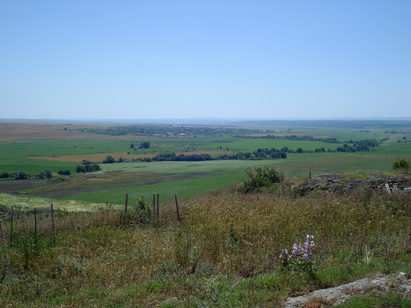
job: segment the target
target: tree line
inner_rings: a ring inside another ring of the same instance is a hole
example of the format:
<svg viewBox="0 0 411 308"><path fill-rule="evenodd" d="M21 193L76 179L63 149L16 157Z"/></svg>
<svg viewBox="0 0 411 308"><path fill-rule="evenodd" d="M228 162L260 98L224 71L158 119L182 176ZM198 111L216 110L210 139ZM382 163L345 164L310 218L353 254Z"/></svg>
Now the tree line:
<svg viewBox="0 0 411 308"><path fill-rule="evenodd" d="M259 136L241 136L237 135L233 137L240 138L263 139L276 139L283 140L304 141L318 141L326 143L343 143L334 138L316 138L312 136L307 135L303 136L292 135L288 136L277 136L273 135Z"/></svg>

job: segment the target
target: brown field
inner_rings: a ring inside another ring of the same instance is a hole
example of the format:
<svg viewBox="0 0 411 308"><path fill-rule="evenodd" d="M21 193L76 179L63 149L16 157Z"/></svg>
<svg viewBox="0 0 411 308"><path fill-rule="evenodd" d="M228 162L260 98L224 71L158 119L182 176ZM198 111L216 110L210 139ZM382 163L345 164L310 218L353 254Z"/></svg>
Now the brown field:
<svg viewBox="0 0 411 308"><path fill-rule="evenodd" d="M84 128L103 128L108 126L74 125L57 125L35 124L0 123L0 141L12 142L12 141L36 139L104 139L111 138L128 140L129 139L137 139L142 137L133 135L115 136L116 137L104 135L81 133L67 131L63 131L66 126L68 130L72 130Z"/></svg>
<svg viewBox="0 0 411 308"><path fill-rule="evenodd" d="M244 136L255 137L264 137L270 135L270 136L272 135L278 137L292 136L293 135L298 136L302 136L311 135L307 133L298 133L286 132L284 132L279 133L263 133L249 134ZM328 138L328 136L312 136L315 138Z"/></svg>
<svg viewBox="0 0 411 308"><path fill-rule="evenodd" d="M27 158L34 159L48 160L55 161L76 162L81 163L83 159L93 162L100 162L104 160L110 154L116 161L120 158L131 160L131 159L146 158L151 158L156 156L159 154L127 154L126 152L122 153L116 153L101 153L95 154L73 155L59 156L51 157L47 156L39 157L29 157ZM181 154L187 155L200 154L207 154L211 155L218 154L233 153L230 151L195 151L191 152L182 152L176 153L177 156Z"/></svg>

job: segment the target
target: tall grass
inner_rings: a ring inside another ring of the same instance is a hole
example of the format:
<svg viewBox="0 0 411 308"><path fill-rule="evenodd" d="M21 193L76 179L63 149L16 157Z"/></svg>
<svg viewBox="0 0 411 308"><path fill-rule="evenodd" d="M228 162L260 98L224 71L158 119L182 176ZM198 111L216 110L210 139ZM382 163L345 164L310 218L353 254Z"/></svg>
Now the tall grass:
<svg viewBox="0 0 411 308"><path fill-rule="evenodd" d="M124 217L120 212L110 211L70 214L57 220L57 246L46 245L26 257L21 243L8 249L11 262L11 274L3 277L0 286L0 305L25 306L29 305L46 306L60 305L77 306L126 306L202 307L225 306L239 307L279 305L290 294L297 294L317 288L337 285L379 271L388 273L400 270L409 272L411 234L411 200L408 194L397 198L378 194L363 188L354 194L346 197L320 194L302 198L276 192L244 195L235 193L235 189L213 192L203 196L180 201L182 224L178 224L174 205L171 201L161 204L160 226L155 228L149 223L124 225ZM313 264L315 276L283 270L280 256L281 250L303 241L308 233L314 235L315 242Z"/></svg>

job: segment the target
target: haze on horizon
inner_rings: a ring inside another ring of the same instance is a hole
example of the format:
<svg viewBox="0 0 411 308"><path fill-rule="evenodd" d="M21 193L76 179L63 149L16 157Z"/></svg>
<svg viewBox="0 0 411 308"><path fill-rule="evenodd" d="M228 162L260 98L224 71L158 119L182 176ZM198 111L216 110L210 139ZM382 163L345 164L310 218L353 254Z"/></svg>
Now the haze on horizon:
<svg viewBox="0 0 411 308"><path fill-rule="evenodd" d="M0 1L0 118L41 119L101 119L222 118L231 119L330 118L411 117L411 1L405 1L122 1Z"/></svg>

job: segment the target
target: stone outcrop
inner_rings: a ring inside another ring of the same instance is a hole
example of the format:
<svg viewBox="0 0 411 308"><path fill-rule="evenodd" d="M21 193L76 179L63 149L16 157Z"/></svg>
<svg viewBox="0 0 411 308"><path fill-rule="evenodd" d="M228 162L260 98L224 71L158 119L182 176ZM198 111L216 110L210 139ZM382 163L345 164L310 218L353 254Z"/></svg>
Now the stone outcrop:
<svg viewBox="0 0 411 308"><path fill-rule="evenodd" d="M385 176L380 172L370 172L368 178L347 178L337 174L328 173L315 176L307 180L303 183L295 188L296 193L301 196L305 196L314 191L323 191L330 193L348 194L364 186L374 190L378 190L381 193L385 191L385 185L387 182L392 188L394 184L401 190L405 187L411 186L411 179L409 175L404 174L389 176Z"/></svg>
<svg viewBox="0 0 411 308"><path fill-rule="evenodd" d="M354 295L372 291L374 290L386 292L392 291L400 293L410 297L411 287L411 281L404 272L393 276L377 274L375 277L362 279L346 284L337 287L319 290L317 290L309 294L301 296L287 298L284 306L287 308L292 308L303 307L304 304L315 298L319 298L334 306L339 306L344 304L348 299Z"/></svg>

